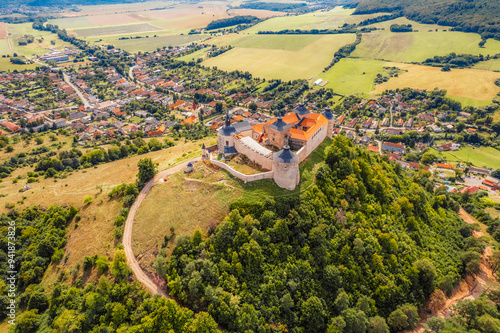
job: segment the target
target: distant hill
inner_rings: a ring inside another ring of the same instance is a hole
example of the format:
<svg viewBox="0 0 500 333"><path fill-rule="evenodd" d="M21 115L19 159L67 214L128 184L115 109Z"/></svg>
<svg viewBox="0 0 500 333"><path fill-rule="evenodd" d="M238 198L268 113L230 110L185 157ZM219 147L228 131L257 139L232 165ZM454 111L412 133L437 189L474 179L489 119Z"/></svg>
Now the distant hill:
<svg viewBox="0 0 500 333"><path fill-rule="evenodd" d="M363 14L379 12L398 12L410 19L423 23L453 26L457 30L469 32L476 32L482 34L486 37L493 37L500 40L500 21L498 17L500 14L500 2L497 0L393 0L360 0L355 12L355 14Z"/></svg>

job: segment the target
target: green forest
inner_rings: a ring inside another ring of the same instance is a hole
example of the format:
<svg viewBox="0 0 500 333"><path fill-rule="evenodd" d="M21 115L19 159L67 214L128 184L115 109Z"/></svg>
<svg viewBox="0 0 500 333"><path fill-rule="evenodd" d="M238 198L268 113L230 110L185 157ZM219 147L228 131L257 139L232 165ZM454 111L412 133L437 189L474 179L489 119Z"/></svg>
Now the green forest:
<svg viewBox="0 0 500 333"><path fill-rule="evenodd" d="M412 20L428 24L435 24L453 26L455 30L481 33L484 37L500 39L500 23L497 18L497 14L500 10L500 3L495 0L476 1L450 0L361 0L356 9L355 14L363 14L379 12L384 12L399 13Z"/></svg>
<svg viewBox="0 0 500 333"><path fill-rule="evenodd" d="M429 172L422 169L408 177L400 166L353 146L348 139L338 136L326 150L324 161L320 163L315 176L315 184L298 196L276 197L263 203L237 201L232 204L233 211L218 227L210 238L204 241L199 231L191 237L180 238L166 269L170 294L194 309L206 311L230 331L349 332L393 332L413 328L419 319L417 310L435 293L450 294L457 281L465 274L474 274L484 245L472 236L471 229L457 214L461 199L452 197L445 191L435 189ZM493 305L494 326L498 329L498 312Z"/></svg>
<svg viewBox="0 0 500 333"><path fill-rule="evenodd" d="M338 136L332 141L328 139L315 157L314 183L306 189L256 202L243 199L232 201L230 213L207 239L198 230L191 236L179 236L171 257L167 260L161 250L155 265L159 275L167 279L168 291L174 300L151 295L132 279L122 245L117 243L113 258L98 255L87 257L70 270L62 270L50 292L40 284L48 266L68 260L64 250L67 228L71 222L77 229L80 218L78 209L52 206L46 209L32 207L0 215L0 230L5 233L15 224L16 250L15 267L18 271L17 292L18 316L11 332L213 332L223 330L234 332L288 332L387 333L414 328L420 319L418 310L427 311L426 299L433 305L449 295L460 278L479 273L480 257L486 245L485 240L472 237L473 226L465 223L456 213L461 206L487 226L490 233L500 240L500 220L485 213L482 195L450 194L440 189L435 190L428 170L405 171L400 165L356 147L346 137ZM450 319L430 318L426 325L430 332L454 333L467 332L495 333L500 329L500 292L494 291L480 299L457 302ZM7 319L7 285L0 284L0 319ZM0 244L1 269L6 272L8 245L4 238ZM493 262L496 272L500 272L500 254L496 251ZM123 186L113 190L110 196L125 195ZM94 271L99 279L94 284L86 280Z"/></svg>

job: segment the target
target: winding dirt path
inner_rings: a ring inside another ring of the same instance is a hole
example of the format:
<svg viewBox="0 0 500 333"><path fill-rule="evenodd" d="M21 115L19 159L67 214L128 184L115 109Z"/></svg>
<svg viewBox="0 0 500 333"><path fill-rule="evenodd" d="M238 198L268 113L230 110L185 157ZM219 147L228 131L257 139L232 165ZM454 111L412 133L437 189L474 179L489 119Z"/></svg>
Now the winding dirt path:
<svg viewBox="0 0 500 333"><path fill-rule="evenodd" d="M149 192L155 183L164 178L185 168L189 162L201 161L201 157L197 157L170 168L159 173L151 180L146 184L137 197L134 203L131 207L127 218L125 224L123 236L123 244L127 259L127 264L132 270L137 280L139 281L154 295L158 294L164 297L171 298L155 280L144 272L140 266L134 254L132 246L132 231L135 215L138 209Z"/></svg>

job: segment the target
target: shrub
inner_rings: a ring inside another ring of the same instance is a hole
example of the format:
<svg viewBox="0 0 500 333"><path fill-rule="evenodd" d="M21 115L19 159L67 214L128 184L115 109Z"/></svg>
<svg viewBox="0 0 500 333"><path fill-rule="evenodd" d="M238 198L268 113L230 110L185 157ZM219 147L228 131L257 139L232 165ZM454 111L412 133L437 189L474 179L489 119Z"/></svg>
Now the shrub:
<svg viewBox="0 0 500 333"><path fill-rule="evenodd" d="M92 196L86 196L84 199L84 204L87 205L91 203L93 199Z"/></svg>

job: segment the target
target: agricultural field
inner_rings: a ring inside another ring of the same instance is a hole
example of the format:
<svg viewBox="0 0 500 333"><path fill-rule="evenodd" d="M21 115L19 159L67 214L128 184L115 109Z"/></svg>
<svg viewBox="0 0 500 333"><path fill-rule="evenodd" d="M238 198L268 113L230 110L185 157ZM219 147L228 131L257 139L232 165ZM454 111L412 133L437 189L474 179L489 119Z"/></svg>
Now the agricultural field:
<svg viewBox="0 0 500 333"><path fill-rule="evenodd" d="M500 53L500 41L489 39L484 48L480 48L478 44L481 40L481 36L477 34L449 31L443 31L442 28L437 31L433 30L428 28L417 32L399 33L393 33L388 30L374 31L363 34L363 39L351 56L355 57L376 59L399 62L420 62L435 56L443 56L453 52L457 54L475 54L492 55Z"/></svg>
<svg viewBox="0 0 500 333"><path fill-rule="evenodd" d="M7 36L7 25L5 23L1 22L0 23L0 39L5 39Z"/></svg>
<svg viewBox="0 0 500 333"><path fill-rule="evenodd" d="M60 49L66 46L72 47L72 45L59 39L57 35L50 33L52 32L44 31L34 30L31 23L24 23L22 24L7 24L7 29L10 34L9 39L13 50L18 54L30 57L34 54L37 55L46 53L50 51L49 48L55 48ZM19 37L22 37L26 34L34 36L34 42L23 46L19 45L17 41ZM51 41L55 41L55 45L51 45ZM2 47L0 51L4 51ZM13 53L9 51L8 54Z"/></svg>
<svg viewBox="0 0 500 333"><path fill-rule="evenodd" d="M12 71L16 70L20 71L25 70L32 70L36 68L36 67L41 65L34 63L35 64L30 64L20 65L11 63L9 58L0 58L0 71ZM0 45L2 45L1 41L0 40Z"/></svg>
<svg viewBox="0 0 500 333"><path fill-rule="evenodd" d="M151 36L149 38L131 39L121 40L109 38L105 39L107 43L111 44L118 48L125 50L125 51L134 53L140 51L144 52L157 50L157 48L161 48L171 46L175 46L189 43L198 41L202 39L206 38L206 36L200 35L167 35L163 36L159 36L155 37Z"/></svg>
<svg viewBox="0 0 500 333"><path fill-rule="evenodd" d="M493 59L486 61L475 64L474 68L500 72L500 59Z"/></svg>
<svg viewBox="0 0 500 333"><path fill-rule="evenodd" d="M431 150L436 156L440 157L445 158L447 162L469 162L478 167L483 167L493 169L500 169L500 151L494 148L490 147L478 147L466 146L461 148L457 151L438 151L433 149Z"/></svg>
<svg viewBox="0 0 500 333"><path fill-rule="evenodd" d="M136 33L154 31L162 30L161 29L146 23L142 23L138 24L122 25L90 28L76 29L74 31L78 37L100 36L111 35L120 35Z"/></svg>
<svg viewBox="0 0 500 333"><path fill-rule="evenodd" d="M351 15L354 11L354 9L344 9L341 7L337 7L329 11L321 11L309 13L301 15L272 18L254 26L244 31L250 33L256 33L259 31L278 31L286 29L303 29L307 30L314 29L334 29L340 27L345 23L350 24L358 23L366 19L382 15L381 13L365 15Z"/></svg>
<svg viewBox="0 0 500 333"><path fill-rule="evenodd" d="M298 35L291 36L273 35L260 35L244 37L227 42L232 45L242 45L213 58L208 59L202 63L207 66L216 66L221 69L230 71L236 69L250 72L256 77L271 79L279 79L288 80L301 78L306 79L317 76L331 61L335 52L342 46L353 42L356 37L352 34L337 35L316 36ZM302 49L297 49L296 45L303 45Z"/></svg>
<svg viewBox="0 0 500 333"><path fill-rule="evenodd" d="M383 61L368 59L343 58L327 71L318 75L314 80L320 78L329 83L324 86L327 88L332 88L334 92L343 95L347 95L359 93L367 94L373 90L373 84L377 74L381 73L386 63Z"/></svg>
<svg viewBox="0 0 500 333"><path fill-rule="evenodd" d="M397 78L392 78L387 82L377 85L373 93L380 93L387 89L393 89L406 87L431 90L435 88L446 89L449 95L454 96L485 101L490 101L500 92L500 88L493 83L499 77L498 73L476 69L453 69L448 72L442 72L440 68L427 66L409 64L393 63L387 63L387 66L395 66L408 71L400 74Z"/></svg>

